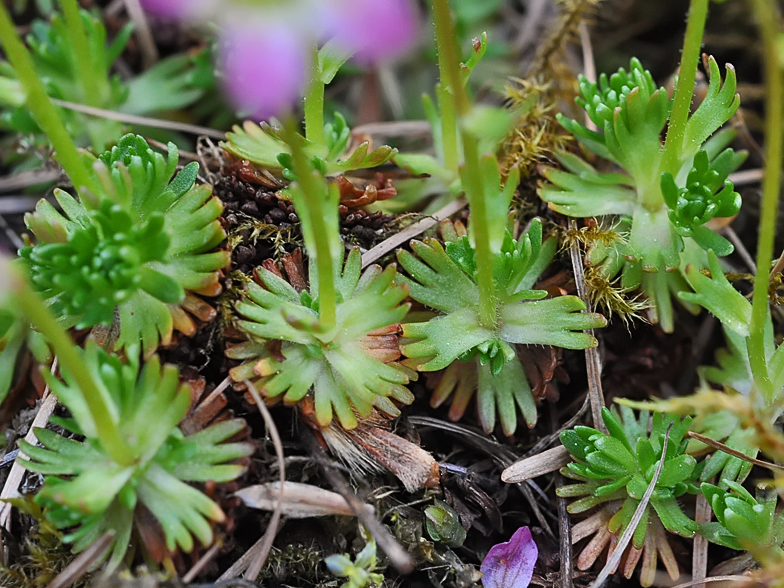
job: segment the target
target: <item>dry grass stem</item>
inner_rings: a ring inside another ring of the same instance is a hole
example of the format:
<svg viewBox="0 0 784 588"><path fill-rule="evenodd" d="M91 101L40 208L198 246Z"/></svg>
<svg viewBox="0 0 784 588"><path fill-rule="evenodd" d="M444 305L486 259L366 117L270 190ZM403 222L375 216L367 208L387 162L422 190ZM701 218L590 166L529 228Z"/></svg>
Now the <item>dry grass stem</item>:
<svg viewBox="0 0 784 588"><path fill-rule="evenodd" d="M225 138L225 133L214 129L197 125L182 123L149 117L126 114L113 111L70 102L52 98L52 103L67 109L109 120L114 120L128 124L144 126L170 130L196 135L203 135L221 140Z"/></svg>
<svg viewBox="0 0 784 588"><path fill-rule="evenodd" d="M560 444L559 446L546 450L538 454L521 460L508 467L502 472L501 477L502 481L509 483L519 483L556 471L565 466L572 460L567 449Z"/></svg>
<svg viewBox="0 0 784 588"><path fill-rule="evenodd" d="M699 581L707 577L708 554L708 541L701 534L697 533L694 538L692 564L692 577L694 581ZM695 520L698 524L702 524L710 522L712 513L711 509L704 495L700 493L697 497L695 511ZM701 583L696 586L702 588L703 584Z"/></svg>
<svg viewBox="0 0 784 588"><path fill-rule="evenodd" d="M468 203L465 197L461 197L443 207L435 213L415 223L372 248L362 255L362 267L364 268L423 232L431 228L466 207Z"/></svg>
<svg viewBox="0 0 784 588"><path fill-rule="evenodd" d="M283 505L285 482L285 462L283 446L276 426L266 406L260 396L254 384L246 379L245 385L252 396L262 416L274 446L278 463L280 484L278 502L264 535L244 575L245 579L254 580L258 576L267 558L276 534L282 511Z"/></svg>
<svg viewBox="0 0 784 588"><path fill-rule="evenodd" d="M724 444L714 440L704 435L689 430L688 436L706 444L706 445L740 459L761 467L774 471L784 471L784 466L760 460L749 456L731 448Z"/></svg>
<svg viewBox="0 0 784 588"><path fill-rule="evenodd" d="M68 588L81 578L91 567L94 563L110 546L115 534L114 530L109 530L104 533L82 552L59 574L48 584L47 588Z"/></svg>
<svg viewBox="0 0 784 588"><path fill-rule="evenodd" d="M57 399L54 394L50 394L48 386L44 390L43 400L26 436L25 441L31 444L37 444L35 429L45 427L57 404ZM17 460L28 458L20 451L17 455L0 494L0 501L19 496L18 489L26 471ZM10 503L5 502L0 509L0 527L10 531L10 518L12 507ZM55 356L50 372L55 373L57 369L58 361ZM0 541L2 541L2 533L0 533Z"/></svg>
<svg viewBox="0 0 784 588"><path fill-rule="evenodd" d="M601 363L597 347L592 347L585 350L586 363L593 424L596 429L607 434L607 430L601 417L601 410L605 404L601 381ZM591 305L586 291L583 261L578 243L574 240L569 249L578 295L585 304L587 311L591 312ZM576 224L574 220L570 220L570 230L576 230ZM593 335L593 330L588 332Z"/></svg>
<svg viewBox="0 0 784 588"><path fill-rule="evenodd" d="M199 559L182 578L183 583L187 584L193 581L193 580L218 553L222 546L222 542L216 541Z"/></svg>
<svg viewBox="0 0 784 588"><path fill-rule="evenodd" d="M134 25L134 32L138 40L143 64L146 69L154 65L159 59L159 54L148 22L139 0L124 0L127 12Z"/></svg>
<svg viewBox="0 0 784 588"><path fill-rule="evenodd" d="M412 557L397 541L375 516L368 514L364 506L344 478L330 461L324 449L317 440L314 434L309 428L304 428L302 437L306 447L319 464L324 475L335 490L345 498L351 509L375 540L379 548L383 550L396 570L404 575L414 571L415 563Z"/></svg>
<svg viewBox="0 0 784 588"><path fill-rule="evenodd" d="M278 481L265 484L254 485L242 489L235 494L249 507L264 510L274 510L282 501L282 514L290 518L304 518L337 515L348 516L354 516L351 506L340 494L311 485L287 481L281 492L281 486ZM364 508L370 514L374 514L374 506L365 503Z"/></svg>

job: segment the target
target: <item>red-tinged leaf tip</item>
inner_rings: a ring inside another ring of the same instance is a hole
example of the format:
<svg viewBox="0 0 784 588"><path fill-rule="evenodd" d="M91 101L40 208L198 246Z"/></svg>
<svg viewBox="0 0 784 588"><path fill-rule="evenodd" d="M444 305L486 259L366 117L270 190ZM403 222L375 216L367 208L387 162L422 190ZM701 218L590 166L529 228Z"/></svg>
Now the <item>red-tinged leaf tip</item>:
<svg viewBox="0 0 784 588"><path fill-rule="evenodd" d="M480 569L484 576L482 581L485 588L527 588L531 580L534 567L538 557L538 548L532 538L530 530L526 525L518 529L508 542L498 544L492 547L483 561Z"/></svg>

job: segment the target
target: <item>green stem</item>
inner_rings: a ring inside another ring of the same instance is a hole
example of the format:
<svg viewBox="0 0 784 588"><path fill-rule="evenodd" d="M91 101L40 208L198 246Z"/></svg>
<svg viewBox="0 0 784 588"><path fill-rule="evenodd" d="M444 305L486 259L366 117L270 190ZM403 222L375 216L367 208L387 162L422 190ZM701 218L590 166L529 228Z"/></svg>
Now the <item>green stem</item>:
<svg viewBox="0 0 784 588"><path fill-rule="evenodd" d="M101 444L114 461L121 465L129 465L134 461L134 457L121 435L96 381L74 343L43 301L31 287L25 277L18 275L18 269L11 270L13 299L14 303L43 335L53 348L62 366L70 372L76 382L91 413Z"/></svg>
<svg viewBox="0 0 784 588"><path fill-rule="evenodd" d="M768 288L776 225L782 168L782 134L784 95L784 81L779 55L780 17L772 0L755 0L753 4L763 40L764 72L766 97L765 116L765 158L757 249L756 272L754 283L750 334L747 341L750 361L755 384L768 402L772 402L775 391L769 376L764 343L764 329L768 313Z"/></svg>
<svg viewBox="0 0 784 588"><path fill-rule="evenodd" d="M479 309L480 320L483 326L491 329L495 327L497 322L495 287L493 273L493 253L491 248L486 203L479 161L478 142L475 137L464 131L461 135L465 157L465 171L463 175L464 188L470 203L470 221L473 227L476 252L477 280L480 294Z"/></svg>
<svg viewBox="0 0 784 588"><path fill-rule="evenodd" d="M674 176L678 173L681 163L679 159L682 150L685 131L690 112L701 48L709 4L709 0L691 0L682 53L682 57L674 93L672 111L669 122L660 172L671 172Z"/></svg>
<svg viewBox="0 0 784 588"><path fill-rule="evenodd" d="M441 118L441 140L444 159L444 167L456 176L459 168L458 131L457 119L454 104L454 100L450 90L446 85L446 81L442 73L441 82L436 88L436 91Z"/></svg>
<svg viewBox="0 0 784 588"><path fill-rule="evenodd" d="M37 76L33 62L22 42L5 7L5 3L0 3L0 42L26 94L26 104L37 123L50 140L55 150L55 158L65 171L78 191L87 188L98 194L98 189L66 129L56 109L49 98L43 85Z"/></svg>
<svg viewBox="0 0 784 588"><path fill-rule="evenodd" d="M455 36L447 0L434 0L433 12L435 24L440 83L436 88L436 92L441 116L442 147L443 151L445 168L457 175L460 162L458 147L458 123L456 107L459 99L458 94L465 98L461 81L459 75L459 59ZM458 75L454 77L453 70L456 66Z"/></svg>
<svg viewBox="0 0 784 588"><path fill-rule="evenodd" d="M295 207L302 223L311 263L315 262L318 273L318 293L319 315L322 328L326 331L334 327L336 320L336 307L337 303L334 276L333 242L340 239L336 222L337 218L337 210L330 210L323 205L338 204L338 199L329 198L328 189L325 181L317 171L313 169L303 149L300 136L293 119L289 119L286 124L285 133L288 144L291 148L294 168L303 198L299 196L300 190L292 190Z"/></svg>
<svg viewBox="0 0 784 588"><path fill-rule="evenodd" d="M476 250L477 280L480 292L480 321L485 328L493 328L497 325L495 287L493 276L493 259L480 164L477 139L465 131L461 131L465 163L463 185L470 204L472 224ZM448 0L433 0L435 25L438 49L439 66L442 77L442 87L446 79L453 100L456 114L461 118L469 113L471 106L460 79L460 64L452 19L449 9Z"/></svg>
<svg viewBox="0 0 784 588"><path fill-rule="evenodd" d="M312 65L311 78L304 99L305 136L310 141L319 145L325 145L324 124L324 103L325 85L322 79L319 63L319 57L317 48L314 48L312 59Z"/></svg>
<svg viewBox="0 0 784 588"><path fill-rule="evenodd" d="M439 66L442 88L446 88L454 100L455 111L458 116L463 116L467 114L471 106L460 79L460 62L451 14L449 8L448 0L433 0L433 11L435 26Z"/></svg>
<svg viewBox="0 0 784 588"><path fill-rule="evenodd" d="M93 61L88 38L81 15L77 0L60 0L71 43L74 48L75 56L74 65L77 77L81 83L83 93L82 100L87 104L93 106L102 106L103 102L102 92L97 77L94 73L96 66Z"/></svg>

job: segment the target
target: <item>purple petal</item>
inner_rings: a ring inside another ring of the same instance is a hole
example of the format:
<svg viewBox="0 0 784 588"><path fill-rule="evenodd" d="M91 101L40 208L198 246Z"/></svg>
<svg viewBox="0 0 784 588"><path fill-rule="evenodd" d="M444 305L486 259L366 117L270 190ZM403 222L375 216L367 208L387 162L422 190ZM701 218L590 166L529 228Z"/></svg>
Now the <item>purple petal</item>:
<svg viewBox="0 0 784 588"><path fill-rule="evenodd" d="M327 33L348 50L353 52L355 59L363 63L371 64L396 55L407 49L417 37L417 25L416 12L409 0L332 0L327 6Z"/></svg>
<svg viewBox="0 0 784 588"><path fill-rule="evenodd" d="M307 62L305 43L298 35L284 27L259 27L258 23L249 23L241 25L233 25L222 31L221 56L224 87L229 97L238 110L244 114L262 120L283 112L301 96L304 85Z"/></svg>
<svg viewBox="0 0 784 588"><path fill-rule="evenodd" d="M532 538L529 528L525 526L518 529L508 542L498 544L492 547L483 561L480 569L484 576L482 580L485 588L527 588L531 580L534 567L538 557L538 549Z"/></svg>

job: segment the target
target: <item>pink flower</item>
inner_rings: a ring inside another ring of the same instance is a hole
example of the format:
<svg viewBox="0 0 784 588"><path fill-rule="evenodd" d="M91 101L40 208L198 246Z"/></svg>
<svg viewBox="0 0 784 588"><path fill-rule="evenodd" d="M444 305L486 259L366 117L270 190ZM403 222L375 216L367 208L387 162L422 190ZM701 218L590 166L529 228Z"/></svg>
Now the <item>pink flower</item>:
<svg viewBox="0 0 784 588"><path fill-rule="evenodd" d="M525 588L529 586L538 556L538 548L532 538L529 527L525 526L518 529L508 542L497 544L491 548L482 563L480 569L484 575L482 580L484 588Z"/></svg>
<svg viewBox="0 0 784 588"><path fill-rule="evenodd" d="M165 18L216 23L221 29L221 61L226 92L237 108L256 118L266 118L279 113L293 104L302 93L311 49L317 43L334 39L362 63L371 64L401 52L412 42L417 32L416 16L410 0L266 0L254 3L247 0L141 0L143 6L153 14Z"/></svg>
<svg viewBox="0 0 784 588"><path fill-rule="evenodd" d="M348 50L354 53L354 58L362 63L371 64L399 54L410 46L417 36L417 22L415 12L409 0L332 0L327 25L327 34Z"/></svg>
<svg viewBox="0 0 784 588"><path fill-rule="evenodd" d="M261 28L254 23L242 24L234 23L222 32L221 59L224 87L230 99L243 114L261 121L280 113L295 102L303 91L307 66L306 48L299 37L283 27Z"/></svg>
<svg viewBox="0 0 784 588"><path fill-rule="evenodd" d="M207 3L203 0L140 0L142 7L151 14L161 18L175 20L182 20L190 17L195 13L199 11L201 6Z"/></svg>

